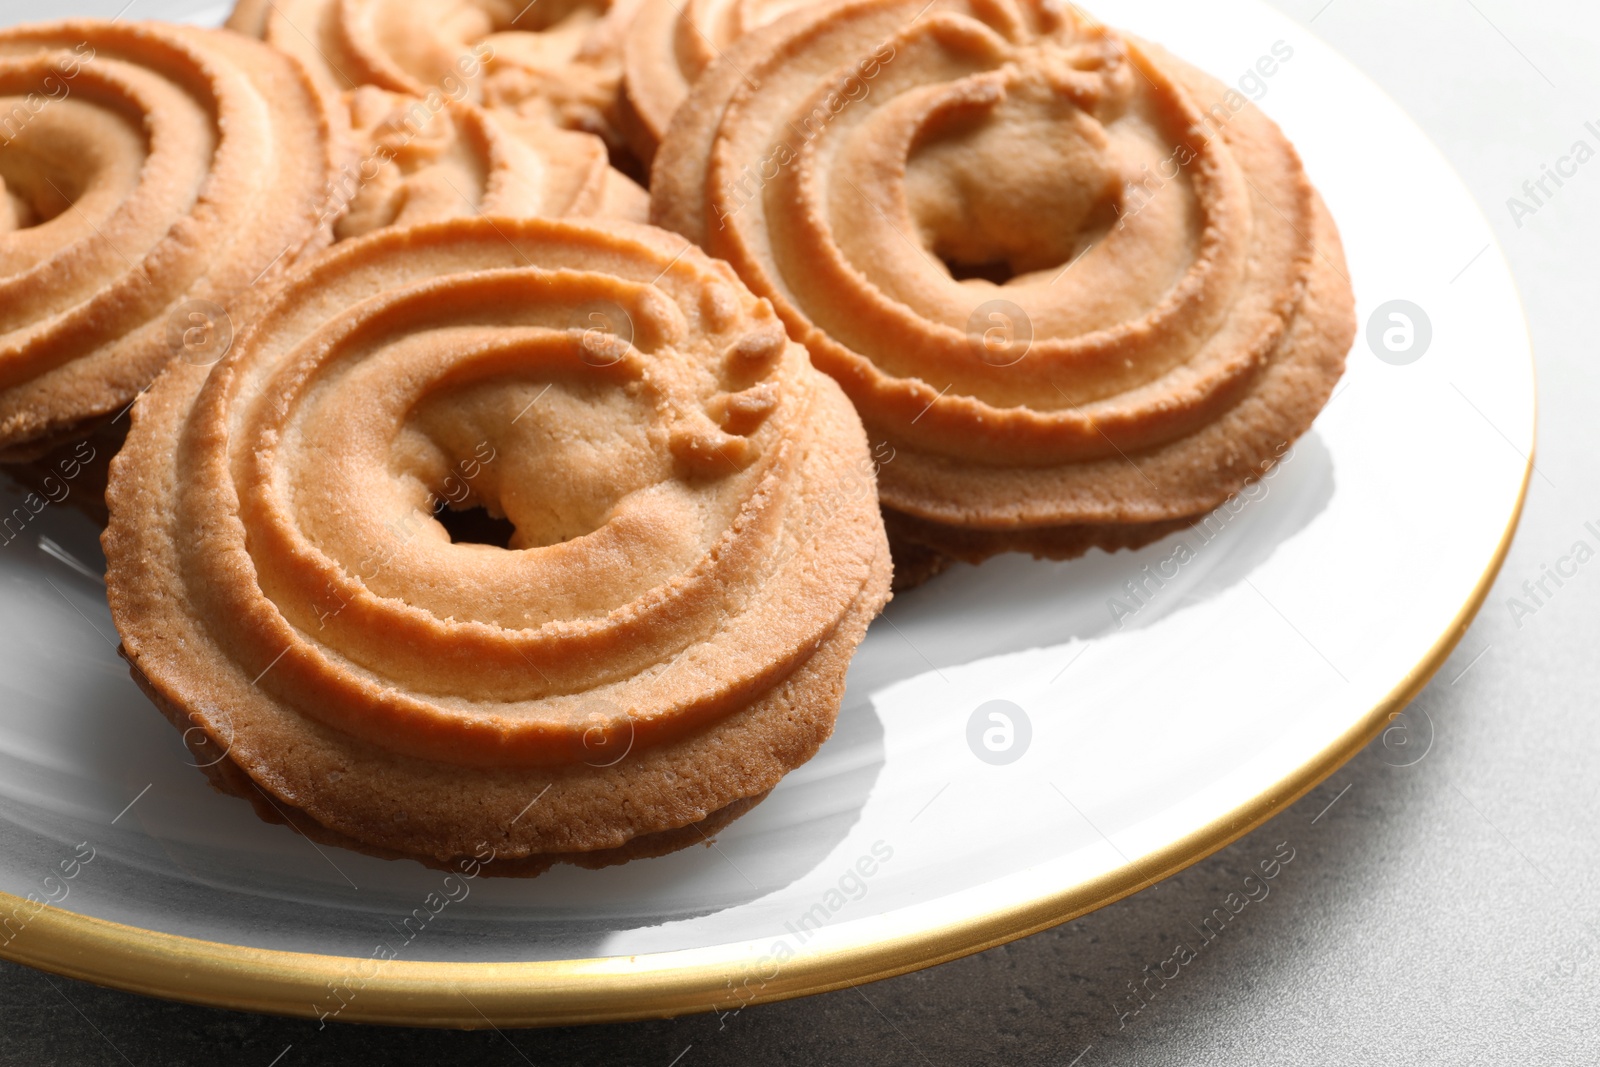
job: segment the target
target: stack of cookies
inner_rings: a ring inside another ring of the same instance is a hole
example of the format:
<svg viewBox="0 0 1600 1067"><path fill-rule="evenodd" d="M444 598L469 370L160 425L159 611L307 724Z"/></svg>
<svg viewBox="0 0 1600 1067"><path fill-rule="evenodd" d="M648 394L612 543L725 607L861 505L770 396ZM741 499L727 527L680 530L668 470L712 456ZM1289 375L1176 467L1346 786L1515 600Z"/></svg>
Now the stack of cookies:
<svg viewBox="0 0 1600 1067"><path fill-rule="evenodd" d="M0 459L22 478L89 437L114 451L106 494L107 595L135 681L184 735L215 786L319 841L441 865L494 848L497 873L536 873L559 861L597 867L705 840L815 753L834 727L850 657L891 592L1007 550L1056 559L1145 544L1195 521L1270 468L1327 402L1355 330L1335 226L1278 127L1181 59L1046 0L689 0L581 0L553 7L492 0L242 0L225 30L82 20L0 30Z"/></svg>

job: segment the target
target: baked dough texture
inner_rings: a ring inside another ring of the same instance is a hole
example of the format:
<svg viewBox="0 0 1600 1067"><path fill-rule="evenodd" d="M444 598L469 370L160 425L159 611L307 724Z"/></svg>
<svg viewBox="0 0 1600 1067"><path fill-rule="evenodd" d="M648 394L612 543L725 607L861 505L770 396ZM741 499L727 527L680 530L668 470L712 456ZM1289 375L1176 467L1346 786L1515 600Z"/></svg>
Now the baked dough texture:
<svg viewBox="0 0 1600 1067"><path fill-rule="evenodd" d="M611 166L604 143L596 136L554 127L509 113L492 112L436 94L423 99L363 85L345 95L362 161L339 185L348 206L334 229L339 240L361 235L388 225L412 225L470 215L616 217L643 223L648 215L648 194L628 177Z"/></svg>
<svg viewBox="0 0 1600 1067"><path fill-rule="evenodd" d="M620 125L635 156L648 166L669 126L673 113L687 96L689 88L734 40L805 5L799 0L643 0L623 39L623 89L618 108Z"/></svg>
<svg viewBox="0 0 1600 1067"><path fill-rule="evenodd" d="M319 205L348 145L341 108L294 61L258 43L228 33L171 25L76 20L0 29L0 361L0 460L27 460L87 431L94 423L123 409L200 330L211 331L236 296L330 241L330 225Z"/></svg>
<svg viewBox="0 0 1600 1067"><path fill-rule="evenodd" d="M436 92L520 114L559 126L598 134L614 145L621 142L615 127L615 104L621 73L621 36L639 0L458 0L239 0L227 23L230 29L265 40L316 68L341 90L370 85L422 97Z"/></svg>
<svg viewBox="0 0 1600 1067"><path fill-rule="evenodd" d="M680 237L641 225L483 217L381 231L336 245L270 292L227 356L210 370L176 361L136 406L128 443L112 464L106 549L108 601L137 680L208 761L218 785L322 839L438 863L492 846L497 857L535 869L559 858L596 864L685 844L760 798L832 732L850 655L887 598L890 567L865 433L842 391L787 337L769 304ZM509 523L506 546L451 538L455 519L476 509Z"/></svg>
<svg viewBox="0 0 1600 1067"><path fill-rule="evenodd" d="M676 114L652 168L652 218L727 260L849 394L873 438L895 449L878 482L893 541L926 572L929 551L970 560L1014 548L1056 558L1148 542L1215 507L1269 467L1312 422L1338 379L1355 330L1352 295L1336 229L1282 131L1238 94L1163 51L1045 0L861 0L788 16L729 45L726 59L703 73Z"/></svg>

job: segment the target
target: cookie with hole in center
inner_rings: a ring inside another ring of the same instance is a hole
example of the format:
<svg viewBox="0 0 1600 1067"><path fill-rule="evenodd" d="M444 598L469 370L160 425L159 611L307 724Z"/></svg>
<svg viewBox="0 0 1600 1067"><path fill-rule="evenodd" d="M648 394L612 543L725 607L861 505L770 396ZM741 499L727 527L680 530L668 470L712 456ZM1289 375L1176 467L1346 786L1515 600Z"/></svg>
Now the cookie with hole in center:
<svg viewBox="0 0 1600 1067"><path fill-rule="evenodd" d="M889 563L865 433L843 393L787 337L777 316L726 269L674 234L630 223L472 218L378 232L340 244L285 280L211 373L177 362L136 406L129 441L112 465L106 545L110 608L139 684L202 752L220 786L325 839L441 864L487 846L526 869L577 856L590 865L700 839L684 829L732 817L810 757L833 729L852 652L888 596Z"/></svg>
<svg viewBox="0 0 1600 1067"><path fill-rule="evenodd" d="M1270 467L1311 424L1340 377L1355 330L1353 299L1336 229L1290 142L1264 114L1237 93L1156 46L1092 22L1074 6L1031 0L858 0L789 15L732 43L679 107L652 166L652 219L726 259L850 395L871 435L894 450L878 481L892 540L918 574L932 573L937 555L973 561L1016 549L1055 558L1149 542L1212 510Z"/></svg>
<svg viewBox="0 0 1600 1067"><path fill-rule="evenodd" d="M228 311L243 294L329 242L331 221L320 208L331 178L351 153L342 108L298 63L268 47L230 33L182 26L83 19L0 29L0 310L0 461L30 460L88 434L98 423L116 418L171 358L209 362L225 351L233 333Z"/></svg>

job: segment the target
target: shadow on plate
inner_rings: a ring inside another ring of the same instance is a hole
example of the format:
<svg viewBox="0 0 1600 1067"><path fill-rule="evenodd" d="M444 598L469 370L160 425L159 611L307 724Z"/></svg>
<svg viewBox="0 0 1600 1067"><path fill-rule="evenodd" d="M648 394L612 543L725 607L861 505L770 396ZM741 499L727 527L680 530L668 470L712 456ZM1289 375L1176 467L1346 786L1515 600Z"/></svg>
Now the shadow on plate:
<svg viewBox="0 0 1600 1067"><path fill-rule="evenodd" d="M997 556L977 566L959 564L910 591L898 594L875 629L890 621L905 640L881 642L852 679L869 692L930 670L958 666L998 654L1088 640L1122 629L1140 628L1211 598L1244 580L1324 511L1332 499L1335 485L1332 456L1315 430L1301 439L1265 478L1196 525L1136 551L1108 554L1096 548L1078 559L1061 562L1038 560L1016 553Z"/></svg>

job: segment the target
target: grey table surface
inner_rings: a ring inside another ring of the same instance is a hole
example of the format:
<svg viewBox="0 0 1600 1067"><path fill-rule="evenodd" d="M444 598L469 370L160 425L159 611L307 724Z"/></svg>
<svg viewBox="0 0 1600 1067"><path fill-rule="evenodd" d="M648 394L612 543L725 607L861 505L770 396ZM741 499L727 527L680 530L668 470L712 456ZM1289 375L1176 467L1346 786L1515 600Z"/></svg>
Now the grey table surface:
<svg viewBox="0 0 1600 1067"><path fill-rule="evenodd" d="M1588 162L1527 214L1508 205L1581 140L1600 148L1600 60L1600 4L1499 0L1274 0L1383 85L1448 155L1484 208L1518 276L1539 361L1541 409L1538 463L1521 529L1494 592L1451 660L1415 705L1432 738L1416 763L1376 742L1292 808L1230 847L1152 889L1068 924L960 961L868 986L714 1017L538 1031L456 1033L317 1024L159 1002L0 963L0 1064L218 1063L286 1067L325 1063L626 1064L687 1067L764 1062L882 1064L1049 1064L1600 1063L1600 868L1597 688L1600 684L1600 568L1582 569L1532 615L1514 617L1507 600L1586 534L1583 523L1600 519L1600 367L1594 357L1600 299L1600 162ZM1297 853L1260 907L1251 909L1135 1014L1129 987L1283 841ZM1428 190L1395 172L1393 196L1426 198Z"/></svg>

